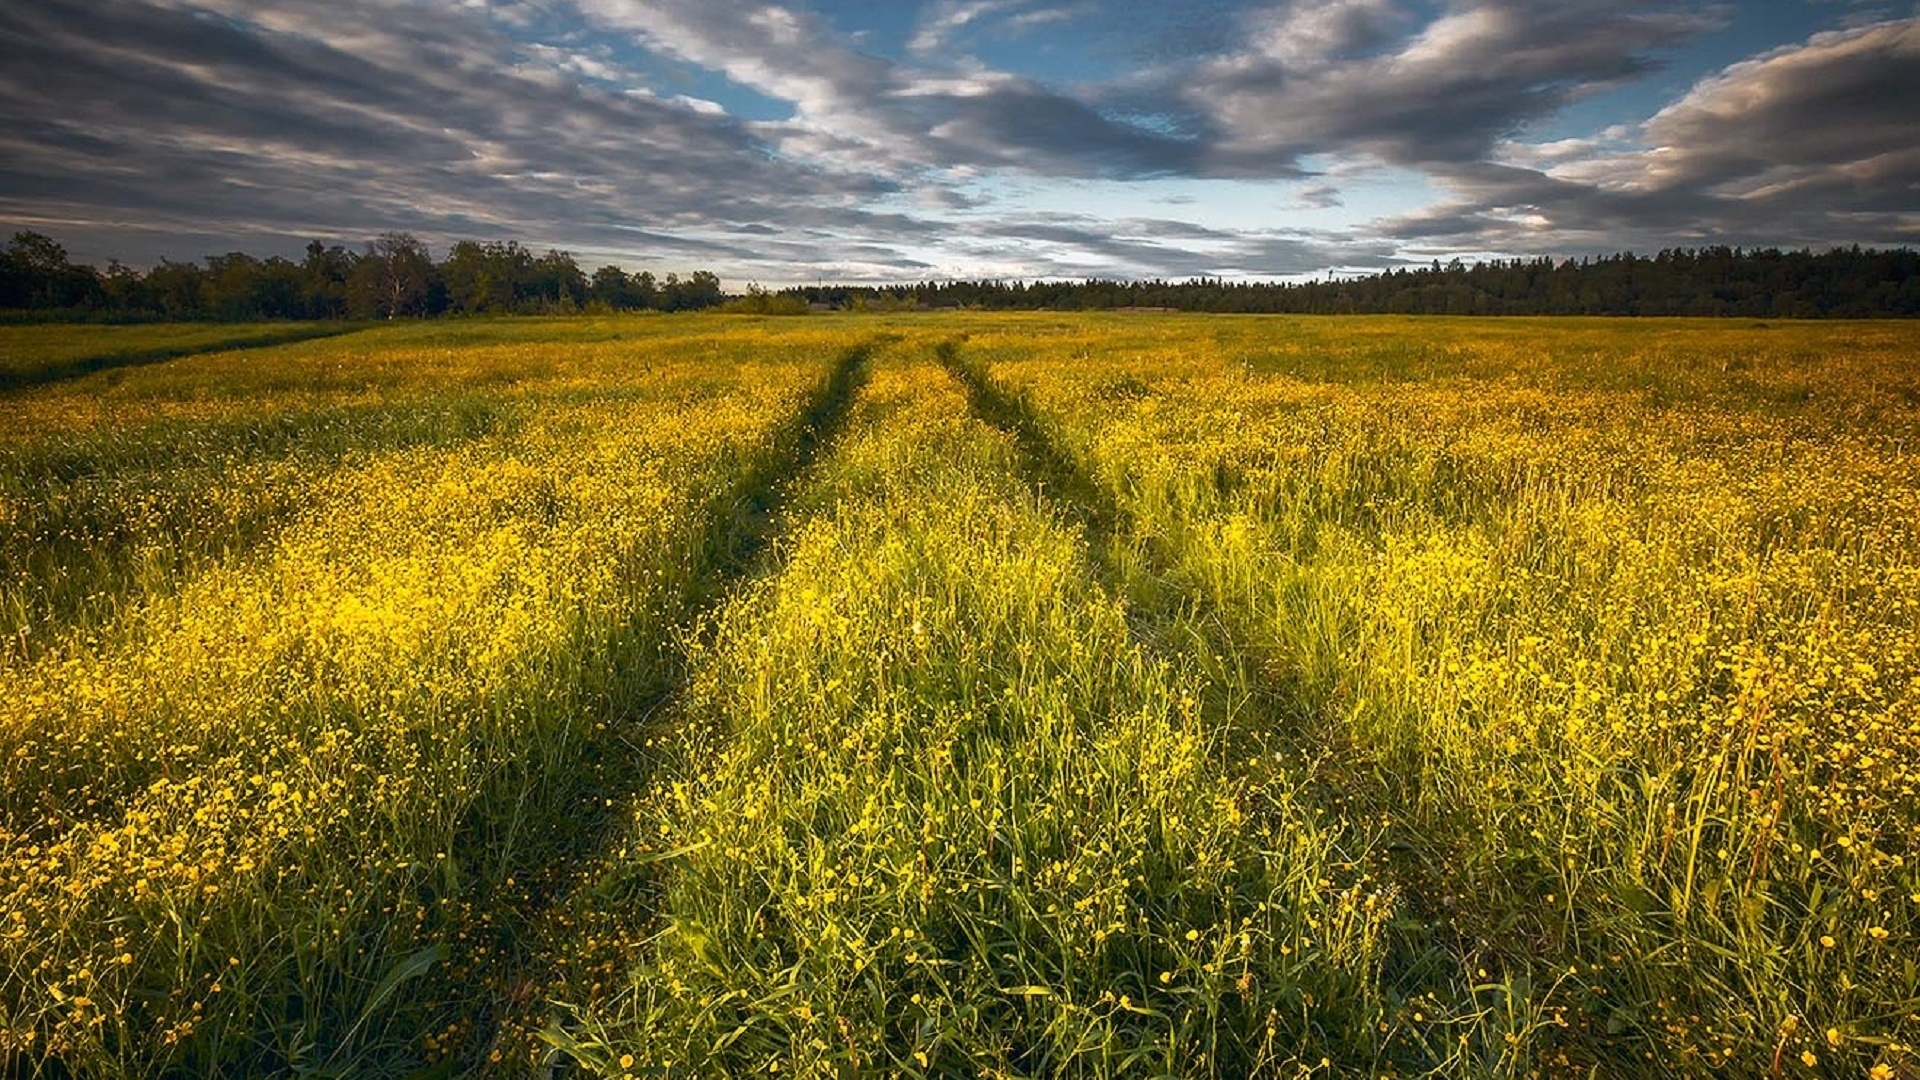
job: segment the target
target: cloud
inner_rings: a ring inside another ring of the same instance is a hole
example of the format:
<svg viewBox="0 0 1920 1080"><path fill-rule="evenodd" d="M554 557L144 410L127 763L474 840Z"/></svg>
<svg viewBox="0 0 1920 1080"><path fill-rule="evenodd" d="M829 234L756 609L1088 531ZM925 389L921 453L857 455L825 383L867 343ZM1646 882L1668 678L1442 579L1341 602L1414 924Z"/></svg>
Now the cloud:
<svg viewBox="0 0 1920 1080"><path fill-rule="evenodd" d="M954 37L961 31L985 17L1018 6L1021 0L935 0L927 8L907 48L914 53L924 56L940 53L949 47Z"/></svg>
<svg viewBox="0 0 1920 1080"><path fill-rule="evenodd" d="M863 52L841 38L823 18L801 9L766 5L753 0L578 0L580 11L599 26L635 34L649 48L725 74L731 81L793 104L793 120L762 125L757 132L794 156L825 160L903 180L928 170L1003 169L1049 176L1138 178L1192 172L1198 147L1192 140L1110 114L1101 104L1013 73L990 70L971 62L941 66L911 65ZM932 7L912 42L919 51L935 51L957 30L990 15L1012 10L1013 0L947 0Z"/></svg>
<svg viewBox="0 0 1920 1080"><path fill-rule="evenodd" d="M909 52L923 58L938 58L951 53L962 34L969 29L990 23L1000 32L1011 35L1023 34L1046 25L1076 20L1094 12L1094 5L1085 2L1068 5L1027 8L1028 0L933 0L923 12L915 32L908 44Z"/></svg>
<svg viewBox="0 0 1920 1080"><path fill-rule="evenodd" d="M930 274L1275 275L1389 262L1397 252L1568 252L1695 243L1887 243L1920 237L1920 127L1906 101L1920 82L1920 19L1847 24L1869 8L1835 4L1835 29L1714 72L1654 115L1549 139L1531 133L1573 104L1642 79L1726 13L1680 0L1256 0L1119 0L1096 7L1020 0L931 0L891 55L880 33L850 32L795 0L39 0L0 7L0 220L55 233L84 258L190 256L228 248L293 251L308 237L353 242L386 229L411 229L438 246L459 238L502 238L716 268L731 280L810 280L832 267L870 280ZM1149 188L1106 216L1031 212L1091 178L1090 193L1168 177L1275 183L1260 224L1214 229L1138 213L1199 213ZM1076 65L1104 57L1109 74L1075 80L996 68L967 51L970 42L1042 33L1071 18ZM1405 177L1440 186L1440 202L1369 223L1364 210ZM1274 206L1349 223L1339 234L1274 228ZM729 114L750 98L758 121Z"/></svg>
<svg viewBox="0 0 1920 1080"><path fill-rule="evenodd" d="M1309 273L1344 260L1381 266L1392 260L1392 245L1300 231L1222 230L1171 219L1145 218L1100 219L1087 215L1021 215L979 222L959 230L955 237L976 251L1010 262L1005 276L1041 276L1043 270L1018 268L1020 253L1030 252L1035 244L1047 244L1049 261L1078 276L1193 278L1202 276L1269 278Z"/></svg>
<svg viewBox="0 0 1920 1080"><path fill-rule="evenodd" d="M1649 146L1643 169L1625 185L1649 190L1706 189L1757 202L1776 202L1796 191L1850 189L1849 204L1883 204L1890 194L1912 206L1915 183L1915 155L1920 152L1920 109L1915 109L1915 94L1920 88L1920 18L1816 35L1803 45L1780 49L1731 67L1701 83L1646 123L1642 138Z"/></svg>
<svg viewBox="0 0 1920 1080"><path fill-rule="evenodd" d="M1430 21L1420 22L1411 6L1390 0L1296 1L1245 15L1246 45L1208 61L1183 80L1185 101L1219 133L1208 162L1222 172L1259 173L1313 152L1360 153L1388 164L1416 167L1483 160L1498 139L1583 97L1645 75L1657 67L1656 53L1716 25L1715 17L1672 4L1633 0L1605 5L1575 0L1456 0Z"/></svg>
<svg viewBox="0 0 1920 1080"><path fill-rule="evenodd" d="M1014 33L1025 33L1042 26L1078 20L1098 10L1090 1L1063 6L1038 8L1013 14L1004 21L1007 28Z"/></svg>
<svg viewBox="0 0 1920 1080"><path fill-rule="evenodd" d="M1439 174L1458 197L1445 204L1389 223L1388 232L1404 238L1453 242L1468 238L1495 250L1617 249L1627 243L1645 248L1701 243L1827 246L1846 243L1885 244L1920 240L1920 118L1910 101L1920 83L1920 17L1818 34L1804 42L1770 51L1703 78L1682 97L1633 129L1613 128L1596 138L1501 146L1503 160L1452 167Z"/></svg>
<svg viewBox="0 0 1920 1080"><path fill-rule="evenodd" d="M1300 206L1310 209L1332 209L1344 205L1339 187L1333 184L1315 183L1302 186L1294 191L1294 199Z"/></svg>
<svg viewBox="0 0 1920 1080"><path fill-rule="evenodd" d="M0 71L0 217L98 243L123 258L184 253L143 247L138 233L229 236L236 245L270 237L358 238L389 228L412 229L440 242L463 236L511 236L537 243L601 247L646 229L670 258L752 257L754 253L711 236L737 224L899 228L899 223L859 208L894 189L887 181L781 156L747 124L694 104L581 81L574 55L524 47L471 13L445 5L364 3L352 9L315 0L214 0L190 5L129 0L48 0L0 9L0 46L11 59Z"/></svg>

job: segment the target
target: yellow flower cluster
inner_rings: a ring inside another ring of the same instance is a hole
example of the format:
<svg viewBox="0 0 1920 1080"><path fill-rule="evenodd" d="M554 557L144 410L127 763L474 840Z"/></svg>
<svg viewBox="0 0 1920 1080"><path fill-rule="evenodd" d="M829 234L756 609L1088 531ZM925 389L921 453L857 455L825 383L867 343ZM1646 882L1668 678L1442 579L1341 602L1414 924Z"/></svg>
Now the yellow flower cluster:
<svg viewBox="0 0 1920 1080"><path fill-rule="evenodd" d="M1533 1002L1579 1006L1533 1038L1590 1062L1638 1044L1657 1057L1765 1071L1776 1053L1770 1001L1849 1032L1844 1061L1914 1063L1919 989L1906 949L1920 932L1914 841L1920 826L1920 427L1910 333L1903 328L1464 323L1363 320L1335 327L1231 323L977 331L966 347L1000 382L1023 393L1049 437L1107 491L1177 579L1221 612L1234 637L1313 718L1289 733L1304 754L1332 747L1365 763L1367 799L1405 814L1408 839L1452 867L1451 881L1408 883L1511 966L1544 949L1532 980L1558 988Z"/></svg>
<svg viewBox="0 0 1920 1080"><path fill-rule="evenodd" d="M1073 508L1036 494L1012 439L972 418L960 386L926 361L878 365L857 404L850 436L801 493L779 571L741 591L723 612L670 729L685 742L666 779L635 805L629 830L550 945L556 980L522 1027L539 1038L511 1058L536 1065L550 1046L610 1076L629 1068L711 1074L952 1071L988 1075L1093 1071L1121 1049L1226 1075L1262 1074L1311 1050L1356 1059L1365 1049L1328 1033L1371 1007L1367 982L1393 902L1343 869L1280 771L1255 786L1226 771L1199 699L1217 699L1188 657L1154 655L1136 638L1124 605L1099 582Z"/></svg>
<svg viewBox="0 0 1920 1080"><path fill-rule="evenodd" d="M0 686L0 1059L28 1055L92 1072L336 1066L421 1020L369 1022L363 1011L395 1012L391 987L370 1003L383 977L483 967L495 905L516 895L503 881L545 863L542 844L569 843L579 801L605 778L610 719L665 684L676 627L724 554L713 546L742 481L792 449L793 419L846 337L815 332L782 342L736 342L718 357L712 330L623 341L568 340L582 327L561 325L559 340L471 349L440 370L422 352L375 342L362 357L324 353L340 386L404 375L412 393L489 394L486 408L512 422L450 440L375 439L290 470L261 455L291 504L257 550L210 558L168 588L127 586L114 607L7 658ZM230 384L216 357L166 376L227 397L225 420L169 418L176 452L196 438L222 439L247 409L288 407L272 380L300 381L298 354ZM65 434L51 424L21 458L49 457ZM148 521L124 515L110 524L157 543Z"/></svg>
<svg viewBox="0 0 1920 1080"><path fill-rule="evenodd" d="M1917 1075L1920 788L1920 333L1901 325L957 315L951 317L450 321L132 367L0 394L0 1061L17 1070L99 1075L399 1072L433 1064L542 1075L564 1059L600 1075ZM136 347L139 331L71 340L3 332L28 367ZM848 400L834 359L871 354Z"/></svg>

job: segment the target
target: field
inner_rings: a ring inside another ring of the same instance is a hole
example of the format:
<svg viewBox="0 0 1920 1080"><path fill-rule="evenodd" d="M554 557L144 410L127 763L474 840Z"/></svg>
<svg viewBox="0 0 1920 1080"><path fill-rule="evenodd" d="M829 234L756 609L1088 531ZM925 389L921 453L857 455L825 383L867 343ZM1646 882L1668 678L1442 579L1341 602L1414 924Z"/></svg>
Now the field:
<svg viewBox="0 0 1920 1080"><path fill-rule="evenodd" d="M912 314L771 319L711 315L305 327L0 329L0 1074L34 1076L1812 1076L1920 1079L1920 326L1872 323Z"/></svg>

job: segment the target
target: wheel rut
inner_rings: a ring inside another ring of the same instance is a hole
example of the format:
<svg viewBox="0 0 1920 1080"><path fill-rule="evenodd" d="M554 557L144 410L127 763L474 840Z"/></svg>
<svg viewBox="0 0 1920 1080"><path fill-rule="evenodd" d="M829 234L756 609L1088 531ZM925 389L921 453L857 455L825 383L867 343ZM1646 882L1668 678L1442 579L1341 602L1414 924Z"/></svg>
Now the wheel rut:
<svg viewBox="0 0 1920 1080"><path fill-rule="evenodd" d="M1184 654L1198 660L1212 683L1226 690L1202 706L1220 741L1227 766L1239 772L1279 751L1307 776L1312 797L1332 820L1391 812L1399 806L1395 794L1380 782L1363 745L1334 743L1309 753L1309 737L1340 740L1337 725L1313 719L1320 708L1258 644L1246 620L1180 581L1180 557L1167 541L1137 520L1053 438L1026 397L995 382L982 365L964 358L955 341L935 346L939 363L965 387L975 416L1009 436L1021 450L1023 479L1039 494L1082 523L1094 566L1114 595L1125 597L1142 646L1161 655ZM1384 989L1404 1000L1444 981L1477 946L1454 926L1444 901L1444 852L1433 851L1434 837L1409 837L1397 825L1372 839L1368 869L1394 893L1402 914L1391 923Z"/></svg>
<svg viewBox="0 0 1920 1080"><path fill-rule="evenodd" d="M677 651L665 686L655 693L617 704L609 744L599 748L612 761L601 783L584 793L570 835L548 845L560 854L526 871L534 886L500 905L515 915L494 941L504 958L493 966L484 992L466 995L479 1007L468 1017L471 1033L459 1062L466 1070L485 1071L488 1055L500 1042L503 1022L535 992L543 965L539 937L527 932L567 903L585 883L584 874L618 838L619 812L650 785L661 755L647 746L672 738L662 723L686 690L689 647ZM703 568L685 605L683 624L696 636L712 625L712 617L738 589L779 569L768 558L784 528L784 509L817 463L830 453L844 431L854 399L865 380L875 353L893 339L882 336L848 349L836 356L827 375L788 426L780 441L790 449L747 473L708 509L706 530L697 544Z"/></svg>

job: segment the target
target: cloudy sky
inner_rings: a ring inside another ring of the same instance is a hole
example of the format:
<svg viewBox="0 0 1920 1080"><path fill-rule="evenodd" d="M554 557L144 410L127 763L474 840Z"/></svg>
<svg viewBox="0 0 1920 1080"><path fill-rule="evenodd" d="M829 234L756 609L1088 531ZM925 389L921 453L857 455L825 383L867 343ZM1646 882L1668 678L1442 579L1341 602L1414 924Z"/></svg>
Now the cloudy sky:
<svg viewBox="0 0 1920 1080"><path fill-rule="evenodd" d="M1322 0L779 0L27 0L0 5L0 224L51 233L81 261L187 259L230 250L294 254L310 237L357 246L384 229L412 230L439 252L457 238L504 239L655 271L713 268L729 284L967 277L1284 277L1457 256L1588 253L1717 243L1804 246L1920 244L1920 3L1846 0Z"/></svg>

